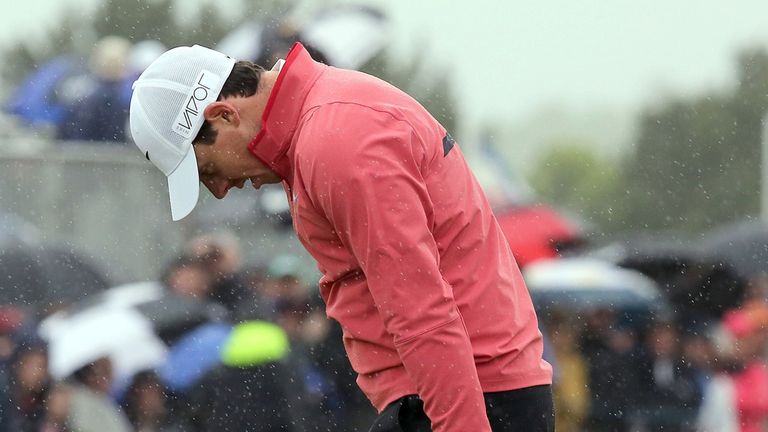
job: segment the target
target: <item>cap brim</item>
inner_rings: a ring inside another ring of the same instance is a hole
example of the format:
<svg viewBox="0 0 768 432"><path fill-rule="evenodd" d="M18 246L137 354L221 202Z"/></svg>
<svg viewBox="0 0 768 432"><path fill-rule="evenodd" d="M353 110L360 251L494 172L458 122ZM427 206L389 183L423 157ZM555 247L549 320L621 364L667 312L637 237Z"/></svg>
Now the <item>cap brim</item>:
<svg viewBox="0 0 768 432"><path fill-rule="evenodd" d="M173 221L177 221L187 216L195 208L199 195L199 181L198 168L194 149L190 146L189 150L177 168L167 177L168 181L169 193L171 208L171 213Z"/></svg>

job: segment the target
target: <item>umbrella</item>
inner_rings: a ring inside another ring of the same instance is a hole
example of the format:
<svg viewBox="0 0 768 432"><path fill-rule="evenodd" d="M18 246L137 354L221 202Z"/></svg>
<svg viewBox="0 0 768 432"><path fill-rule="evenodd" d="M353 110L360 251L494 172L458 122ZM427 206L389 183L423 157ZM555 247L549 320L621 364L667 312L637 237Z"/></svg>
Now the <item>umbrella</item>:
<svg viewBox="0 0 768 432"><path fill-rule="evenodd" d="M768 224L760 221L743 221L718 228L705 235L702 244L702 249L711 259L731 268L740 276L747 279L760 274L768 273Z"/></svg>
<svg viewBox="0 0 768 432"><path fill-rule="evenodd" d="M103 290L108 286L107 278L95 264L75 250L57 245L46 245L34 246L22 244L15 245L0 249L0 272L3 276L0 280L0 303L15 305L31 306L46 309L54 308L74 302Z"/></svg>
<svg viewBox="0 0 768 432"><path fill-rule="evenodd" d="M300 39L308 43L320 51L327 59L332 66L348 69L358 69L371 59L385 47L388 37L387 20L383 13L370 7L361 5L338 5L321 11L300 29Z"/></svg>
<svg viewBox="0 0 768 432"><path fill-rule="evenodd" d="M530 265L524 272L525 279L537 308L544 309L563 309L581 311L588 311L606 308L618 310L641 310L646 311L664 309L667 302L662 296L653 280L636 271L622 268L606 262L585 258L564 258L566 259L544 261Z"/></svg>
<svg viewBox="0 0 768 432"><path fill-rule="evenodd" d="M216 50L236 59L253 61L260 57L262 50L262 39L263 27L260 22L253 20L248 20L227 34L216 46Z"/></svg>
<svg viewBox="0 0 768 432"><path fill-rule="evenodd" d="M501 210L510 207L523 207L533 202L536 197L532 188L519 172L511 168L507 162L504 154L500 151L493 134L488 131L484 131L475 145L463 150L468 163L485 193L492 208L496 210Z"/></svg>
<svg viewBox="0 0 768 432"><path fill-rule="evenodd" d="M39 243L41 236L38 228L29 222L14 214L0 211L0 248L5 248L14 245L30 245Z"/></svg>
<svg viewBox="0 0 768 432"><path fill-rule="evenodd" d="M87 301L80 304L87 307L90 304L103 304L113 306L131 307L154 301L161 298L165 295L165 289L161 283L154 281L144 281L120 285L106 290L98 296L96 296L89 302Z"/></svg>
<svg viewBox="0 0 768 432"><path fill-rule="evenodd" d="M83 69L77 61L70 56L62 55L42 65L28 77L16 90L5 107L6 111L17 116L30 125L47 124L58 124L65 118L65 108L57 95L59 88L66 79L83 72Z"/></svg>
<svg viewBox="0 0 768 432"><path fill-rule="evenodd" d="M296 27L292 17L283 17L272 23L263 23L256 20L249 20L230 32L216 45L216 49L234 58L253 61L260 63L271 61L277 56L283 56L295 41L303 42L316 60L325 62L334 66L349 69L358 69L380 52L384 48L388 38L388 24L384 14L374 8L358 5L337 5L320 11ZM261 64L268 68L272 64Z"/></svg>
<svg viewBox="0 0 768 432"><path fill-rule="evenodd" d="M231 334L232 325L218 323L211 323L202 325L179 338L170 349L166 363L159 370L159 376L170 390L183 392L187 390L210 370L221 363L220 358L222 347Z"/></svg>
<svg viewBox="0 0 768 432"><path fill-rule="evenodd" d="M524 267L538 260L556 258L560 247L570 243L576 243L581 239L581 235L575 225L567 220L550 207L543 205L511 208L500 212L496 215L500 226L508 241L512 252L520 267Z"/></svg>
<svg viewBox="0 0 768 432"><path fill-rule="evenodd" d="M129 308L113 307L93 307L64 318L59 317L49 322L44 321L41 325L39 333L49 344L49 368L53 379L63 379L79 369L102 357L109 357L113 364L116 380L122 380L139 371L158 366L164 361L168 349L155 334L146 318L136 311Z"/></svg>
<svg viewBox="0 0 768 432"><path fill-rule="evenodd" d="M669 233L644 233L615 242L589 253L591 257L605 259L622 267L639 271L654 280L667 298L683 314L718 316L725 310L737 305L741 297L744 286L744 281L731 266L724 264L721 259L716 259L712 254L702 251L700 245L680 239Z"/></svg>
<svg viewBox="0 0 768 432"><path fill-rule="evenodd" d="M111 288L98 295L84 300L74 305L69 312L70 314L89 309L106 307L115 308L129 308L138 312L146 320L157 335L168 344L172 344L178 337L202 324L210 322L222 322L227 320L228 312L224 307L214 302L200 301L179 296L166 289L161 283L153 281L126 284ZM58 318L52 319L61 319L65 314L59 314Z"/></svg>
<svg viewBox="0 0 768 432"><path fill-rule="evenodd" d="M191 329L206 328L207 323L224 321L228 312L220 305L183 298L170 292L157 282L140 282L115 287L74 304L68 308L51 315L41 322L37 329L40 336L51 343L51 373L58 377L65 377L79 368L103 356L109 356L115 364L116 382L124 382L137 371L160 366L164 361L169 346ZM210 324L211 328L221 331L225 324ZM215 335L205 334L205 342Z"/></svg>

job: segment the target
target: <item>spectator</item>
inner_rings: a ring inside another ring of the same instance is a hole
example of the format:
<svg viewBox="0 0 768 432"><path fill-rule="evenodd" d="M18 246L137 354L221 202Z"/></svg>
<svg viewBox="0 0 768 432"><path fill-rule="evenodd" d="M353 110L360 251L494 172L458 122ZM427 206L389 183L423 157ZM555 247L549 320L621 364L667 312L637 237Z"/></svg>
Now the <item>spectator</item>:
<svg viewBox="0 0 768 432"><path fill-rule="evenodd" d="M71 389L68 385L60 384L53 387L48 396L45 403L46 409L45 416L39 430L41 432L70 432L71 430L68 426L68 421L71 399Z"/></svg>
<svg viewBox="0 0 768 432"><path fill-rule="evenodd" d="M284 362L288 353L289 342L286 333L276 325L263 322L248 322L236 326L222 350L222 365L210 371L193 389L188 406L193 425L191 431L202 432L239 431L259 432L308 430L301 427L311 414L304 409L304 403L299 399L300 391L294 387L299 384L292 379L293 375Z"/></svg>
<svg viewBox="0 0 768 432"><path fill-rule="evenodd" d="M287 298L277 302L277 322L286 332L291 342L292 349L286 360L289 368L295 376L294 380L297 384L294 391L298 392L306 410L315 413L304 425L314 429L327 425L339 423L334 419L341 413L338 409L339 395L333 381L328 378L327 369L314 362L310 354L314 347L326 340L329 332L329 325L322 312L313 306L309 294L302 298Z"/></svg>
<svg viewBox="0 0 768 432"><path fill-rule="evenodd" d="M212 286L211 275L205 263L198 259L182 255L171 262L162 273L159 281L170 291L166 299L187 310L178 319L170 321L158 332L163 341L170 344L186 332L198 325L208 321L219 322L231 322L233 314L220 303L210 300Z"/></svg>
<svg viewBox="0 0 768 432"><path fill-rule="evenodd" d="M224 276L238 273L242 268L242 254L239 241L235 235L229 232L217 232L197 236L188 241L185 246L185 255L191 256L197 258L210 265L212 271L217 272L217 276Z"/></svg>
<svg viewBox="0 0 768 432"><path fill-rule="evenodd" d="M681 432L693 430L697 411L701 400L701 393L697 384L695 370L682 358L680 335L674 322L661 321L653 324L646 335L644 344L637 355L634 367L638 369L638 382L639 386L637 407L639 411L638 421L648 430L661 430L673 432Z"/></svg>
<svg viewBox="0 0 768 432"><path fill-rule="evenodd" d="M14 421L15 417L14 408L14 402L11 390L10 378L7 364L3 363L0 366L0 432L10 432L14 430Z"/></svg>
<svg viewBox="0 0 768 432"><path fill-rule="evenodd" d="M50 387L51 381L48 371L47 349L41 341L33 341L22 345L15 354L12 366L12 393L15 406L16 421L13 430L20 432L36 432L40 430L46 412L45 403Z"/></svg>
<svg viewBox="0 0 768 432"><path fill-rule="evenodd" d="M103 357L73 373L72 383L68 388L69 398L67 424L71 430L79 432L101 432L105 431L116 432L131 431L130 423L125 415L110 397L113 379L112 364L109 358Z"/></svg>
<svg viewBox="0 0 768 432"><path fill-rule="evenodd" d="M583 350L589 366L590 410L586 429L592 432L620 432L629 430L630 426L629 410L636 401L637 378L633 355L636 349L635 332L617 321L615 311L606 309L602 309L587 315L587 325L581 341Z"/></svg>
<svg viewBox="0 0 768 432"><path fill-rule="evenodd" d="M557 430L561 432L576 432L581 431L589 410L590 395L588 369L585 357L579 350L578 342L580 337L581 328L575 320L569 318L564 314L554 313L548 321L548 328L557 364L557 378L553 386L553 395L556 408L556 420Z"/></svg>
<svg viewBox="0 0 768 432"><path fill-rule="evenodd" d="M314 364L326 372L333 383L333 388L337 391L338 400L327 400L328 407L333 410L335 418L345 419L341 423L336 425L336 430L340 432L349 432L367 430L376 418L376 412L371 406L370 402L356 384L357 375L352 368L344 350L342 330L337 322L332 321L326 339L310 348L309 355Z"/></svg>
<svg viewBox="0 0 768 432"><path fill-rule="evenodd" d="M281 255L274 258L269 264L267 271L269 278L264 285L264 289L263 293L267 298L289 300L306 299L307 289L302 282L301 275L304 264L299 257L292 255Z"/></svg>
<svg viewBox="0 0 768 432"><path fill-rule="evenodd" d="M682 342L682 354L684 360L692 370L699 394L703 395L706 387L713 374L713 368L712 364L715 359L714 352L714 348L704 326L692 327L688 326Z"/></svg>
<svg viewBox="0 0 768 432"><path fill-rule="evenodd" d="M72 93L74 98L66 104L64 119L60 124L57 133L59 140L72 140L118 142L122 143L127 141L125 128L128 116L129 101L124 90L124 80L128 74L127 64L131 45L128 40L115 36L107 36L96 44L89 60L89 76L77 79L80 90Z"/></svg>
<svg viewBox="0 0 768 432"><path fill-rule="evenodd" d="M319 296L312 297L310 290L303 282L301 278L303 263L297 256L283 255L277 257L271 261L267 271L269 277L264 283L264 294L275 301L274 307L277 314L276 322L284 328L295 343L308 349L326 339L329 332L329 324L322 309L322 301Z"/></svg>
<svg viewBox="0 0 768 432"><path fill-rule="evenodd" d="M315 411L313 427L318 428L321 424L334 425L333 430L354 430L355 426L368 429L374 417L368 401L355 385L355 376L345 355L340 332L331 334L332 327L325 316L320 297L313 297L301 278L304 263L295 255L280 255L273 259L267 268L268 278L264 280L262 294L273 302L276 322L285 329L292 342L292 351L287 360L291 370L298 374L296 381L301 384L295 391L299 391L309 410Z"/></svg>
<svg viewBox="0 0 768 432"><path fill-rule="evenodd" d="M274 303L271 303L262 297L264 286L268 279L267 272L263 266L258 265L246 266L241 272L240 275L244 290L244 298L249 299L242 302L237 306L234 316L237 322L253 320L258 320L275 321L275 312Z"/></svg>
<svg viewBox="0 0 768 432"><path fill-rule="evenodd" d="M208 299L211 293L212 288L211 283L211 277L205 264L200 260L186 256L182 256L172 262L166 269L161 277L161 282L175 294L181 297L191 299L198 301L204 301Z"/></svg>
<svg viewBox="0 0 768 432"><path fill-rule="evenodd" d="M255 291L256 303L247 313L257 318L274 321L278 320L278 311L281 303L294 302L306 299L308 289L303 285L299 276L302 266L301 260L297 257L290 255L279 255L270 261L266 269L251 269L249 273L249 284Z"/></svg>
<svg viewBox="0 0 768 432"><path fill-rule="evenodd" d="M183 423L183 419L172 419L167 404L167 397L162 384L156 374L150 370L136 374L126 392L123 403L123 408L128 419L137 432L179 432L189 429Z"/></svg>
<svg viewBox="0 0 768 432"><path fill-rule="evenodd" d="M768 422L768 364L763 357L768 347L768 305L764 302L749 302L745 307L728 311L723 317L723 341L720 346L722 370L708 385L699 418L699 430L703 432L762 432Z"/></svg>
<svg viewBox="0 0 768 432"><path fill-rule="evenodd" d="M9 432L19 430L16 424L17 414L16 416L15 398L13 380L13 372L14 356L19 347L16 338L19 328L23 323L26 316L20 309L8 306L9 307L0 307L0 432Z"/></svg>
<svg viewBox="0 0 768 432"><path fill-rule="evenodd" d="M212 285L208 298L221 304L234 314L243 303L254 301L253 294L246 287L241 274L242 268L242 254L238 239L232 233L225 232L200 235L188 241L184 248L186 255L199 260L205 265L209 273Z"/></svg>

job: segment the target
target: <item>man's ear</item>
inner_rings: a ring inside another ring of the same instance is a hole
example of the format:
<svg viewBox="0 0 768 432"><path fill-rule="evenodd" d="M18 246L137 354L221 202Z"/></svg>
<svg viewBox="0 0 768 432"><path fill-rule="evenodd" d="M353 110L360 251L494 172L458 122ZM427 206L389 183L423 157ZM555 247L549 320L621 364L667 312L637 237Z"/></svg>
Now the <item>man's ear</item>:
<svg viewBox="0 0 768 432"><path fill-rule="evenodd" d="M240 117L238 112L233 105L225 101L215 101L206 107L203 114L205 119L213 124L222 123L228 124L234 126L238 126L240 122Z"/></svg>

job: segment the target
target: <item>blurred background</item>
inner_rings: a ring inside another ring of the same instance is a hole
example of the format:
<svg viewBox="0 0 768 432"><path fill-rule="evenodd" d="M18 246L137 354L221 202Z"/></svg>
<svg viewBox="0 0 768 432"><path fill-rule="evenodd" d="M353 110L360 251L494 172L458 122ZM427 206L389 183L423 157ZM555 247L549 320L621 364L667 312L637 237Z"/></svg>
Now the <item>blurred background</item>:
<svg viewBox="0 0 768 432"><path fill-rule="evenodd" d="M293 235L283 189L233 190L224 202L205 194L194 213L179 223L171 223L164 178L135 148L126 132L131 83L164 49L197 43L267 67L300 40L320 62L373 74L398 86L419 100L458 140L490 200L531 291L547 344L546 357L554 365L558 431L768 431L768 150L765 116L768 109L768 3L756 1L712 4L683 0L669 4L541 1L530 4L484 0L452 4L437 1L247 0L28 0L0 15L0 334L0 431L366 430L375 414L355 385L336 324L326 320L316 287L318 272Z"/></svg>

